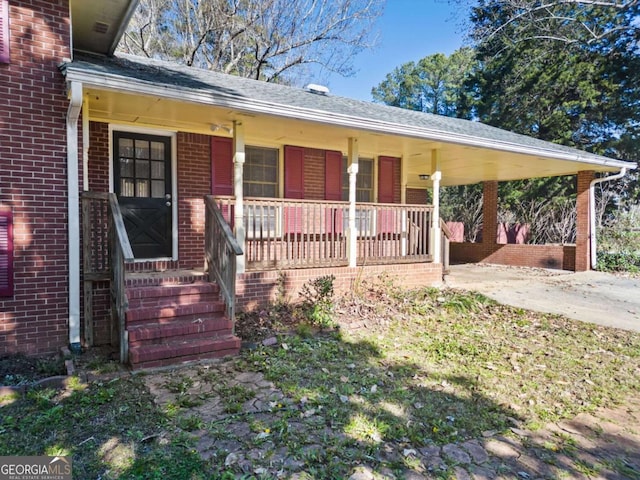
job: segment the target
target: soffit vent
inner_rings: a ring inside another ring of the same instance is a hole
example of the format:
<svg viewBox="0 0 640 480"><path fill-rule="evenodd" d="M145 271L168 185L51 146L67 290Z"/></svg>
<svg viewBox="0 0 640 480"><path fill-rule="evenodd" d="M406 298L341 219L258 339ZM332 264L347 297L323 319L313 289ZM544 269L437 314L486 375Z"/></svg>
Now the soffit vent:
<svg viewBox="0 0 640 480"><path fill-rule="evenodd" d="M109 24L102 22L95 22L93 27L93 31L100 34L106 34L109 30Z"/></svg>

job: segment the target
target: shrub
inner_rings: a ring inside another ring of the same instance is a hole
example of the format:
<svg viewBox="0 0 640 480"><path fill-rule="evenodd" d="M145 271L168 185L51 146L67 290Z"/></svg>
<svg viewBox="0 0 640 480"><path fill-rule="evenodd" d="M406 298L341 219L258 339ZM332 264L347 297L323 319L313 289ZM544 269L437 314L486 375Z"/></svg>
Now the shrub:
<svg viewBox="0 0 640 480"><path fill-rule="evenodd" d="M300 295L303 300L302 306L306 317L311 324L323 328L330 328L336 325L333 318L334 302L334 287L335 275L327 275L311 280L303 285Z"/></svg>
<svg viewBox="0 0 640 480"><path fill-rule="evenodd" d="M598 258L597 269L601 271L614 272L625 272L636 273L640 272L640 253L620 252L598 252Z"/></svg>

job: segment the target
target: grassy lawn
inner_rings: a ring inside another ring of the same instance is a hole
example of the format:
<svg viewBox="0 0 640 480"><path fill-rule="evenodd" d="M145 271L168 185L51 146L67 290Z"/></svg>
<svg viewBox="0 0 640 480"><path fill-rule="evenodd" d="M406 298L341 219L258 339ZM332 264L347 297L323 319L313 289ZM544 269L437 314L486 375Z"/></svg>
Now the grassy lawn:
<svg viewBox="0 0 640 480"><path fill-rule="evenodd" d="M535 430L548 422L614 403L640 392L640 335L497 305L482 296L450 290L401 290L388 283L361 286L359 293L337 303L334 316L339 322L364 322L366 327L312 334L305 325L279 337L279 345L248 350L232 362L237 372L260 372L282 396L252 412L245 408L259 393L232 383L230 376L216 373L216 365L177 370L161 381L173 401L155 403L145 383L152 375L123 376L83 385L78 381L68 391L38 390L0 406L0 455L73 455L75 478L175 479L234 478L244 470L222 450L202 460L195 445L202 434L240 446L240 455L256 454L243 478L276 478L271 467L280 455L297 461L293 466L315 478L345 478L361 463L398 473L412 468L413 456L398 453L482 437L487 432L506 432L515 425ZM220 408L214 417L201 417L201 409L220 400ZM446 479L452 472L444 467L438 474ZM277 323L275 310L267 315Z"/></svg>

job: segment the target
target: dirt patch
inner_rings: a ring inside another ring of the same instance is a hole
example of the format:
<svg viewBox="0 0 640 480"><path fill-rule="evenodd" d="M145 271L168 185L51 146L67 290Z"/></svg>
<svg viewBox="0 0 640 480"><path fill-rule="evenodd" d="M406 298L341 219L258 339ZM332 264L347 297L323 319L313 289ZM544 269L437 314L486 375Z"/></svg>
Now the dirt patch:
<svg viewBox="0 0 640 480"><path fill-rule="evenodd" d="M0 357L0 386L19 386L31 384L39 380L50 377L60 375L66 375L67 371L63 359L58 356L44 357L29 357L19 354Z"/></svg>

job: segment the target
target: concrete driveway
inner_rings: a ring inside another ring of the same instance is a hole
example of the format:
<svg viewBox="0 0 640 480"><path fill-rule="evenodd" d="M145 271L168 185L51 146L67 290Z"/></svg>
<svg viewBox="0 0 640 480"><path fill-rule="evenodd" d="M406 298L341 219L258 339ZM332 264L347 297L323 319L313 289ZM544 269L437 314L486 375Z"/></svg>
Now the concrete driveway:
<svg viewBox="0 0 640 480"><path fill-rule="evenodd" d="M640 278L592 271L576 273L556 270L538 269L481 264L451 265L451 273L446 280L446 284L450 287L477 291L501 303L517 307L543 312L560 314L573 319L640 332Z"/></svg>

